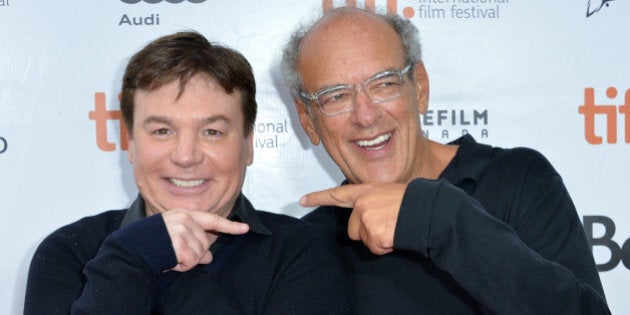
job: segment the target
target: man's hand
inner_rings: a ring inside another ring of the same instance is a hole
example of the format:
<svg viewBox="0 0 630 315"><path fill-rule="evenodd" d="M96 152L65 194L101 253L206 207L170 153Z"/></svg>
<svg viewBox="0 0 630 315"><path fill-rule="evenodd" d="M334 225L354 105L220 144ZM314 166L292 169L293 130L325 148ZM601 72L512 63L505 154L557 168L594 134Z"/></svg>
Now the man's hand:
<svg viewBox="0 0 630 315"><path fill-rule="evenodd" d="M383 255L393 251L394 235L397 220L403 196L406 189L406 184L394 183L390 184L349 184L334 188L311 193L302 197L300 201L301 206L312 207L324 205L331 205L353 209L348 222L348 236L354 240L361 240L375 255Z"/></svg>
<svg viewBox="0 0 630 315"><path fill-rule="evenodd" d="M197 211L173 210L166 212L162 215L174 249L178 264L171 270L182 272L187 271L199 264L209 264L212 260L212 255L209 249L211 244L215 242L220 233L232 234L237 235L247 233L250 227L247 224L231 221L216 214L212 213Z"/></svg>

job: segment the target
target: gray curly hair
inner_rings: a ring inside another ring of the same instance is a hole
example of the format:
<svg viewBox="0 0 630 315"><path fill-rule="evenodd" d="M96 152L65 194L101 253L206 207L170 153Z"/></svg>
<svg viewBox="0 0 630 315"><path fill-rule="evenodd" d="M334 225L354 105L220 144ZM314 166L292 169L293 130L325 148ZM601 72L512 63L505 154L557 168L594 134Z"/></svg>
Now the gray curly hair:
<svg viewBox="0 0 630 315"><path fill-rule="evenodd" d="M371 15L375 15L382 18L392 26L400 37L404 48L407 63L415 64L422 61L422 53L418 29L408 20L397 15L376 13L363 9L352 7L338 7L326 13L315 20L301 25L292 33L289 40L284 47L281 64L281 70L285 84L287 85L293 98L296 99L300 97L300 93L302 86L300 75L297 69L297 60L299 56L301 43L304 38L318 21L324 18L332 16L341 16L351 14L361 13Z"/></svg>

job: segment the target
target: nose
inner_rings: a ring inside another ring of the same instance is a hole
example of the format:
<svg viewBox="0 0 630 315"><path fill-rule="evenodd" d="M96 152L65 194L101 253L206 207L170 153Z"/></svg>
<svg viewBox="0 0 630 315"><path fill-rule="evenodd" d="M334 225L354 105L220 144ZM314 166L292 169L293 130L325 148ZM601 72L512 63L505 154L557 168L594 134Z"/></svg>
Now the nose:
<svg viewBox="0 0 630 315"><path fill-rule="evenodd" d="M355 97L354 108L351 113L353 122L357 124L362 127L369 127L381 117L382 113L381 109L379 105L374 103L365 92L363 88L356 90Z"/></svg>
<svg viewBox="0 0 630 315"><path fill-rule="evenodd" d="M182 167L189 167L195 165L199 163L203 160L203 155L199 147L197 136L190 134L181 134L177 137L175 146L171 154L171 161L175 164Z"/></svg>

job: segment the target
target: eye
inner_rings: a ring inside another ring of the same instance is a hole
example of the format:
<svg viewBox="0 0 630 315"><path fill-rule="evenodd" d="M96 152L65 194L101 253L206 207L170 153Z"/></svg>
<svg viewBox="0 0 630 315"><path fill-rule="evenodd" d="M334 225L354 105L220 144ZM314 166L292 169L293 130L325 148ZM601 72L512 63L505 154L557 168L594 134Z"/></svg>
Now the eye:
<svg viewBox="0 0 630 315"><path fill-rule="evenodd" d="M391 74L377 79L369 83L369 88L374 90L375 89L380 89L399 86L401 84L401 80L399 76L395 74Z"/></svg>
<svg viewBox="0 0 630 315"><path fill-rule="evenodd" d="M343 102L347 99L351 97L351 91L348 89L340 89L338 90L329 91L325 93L324 93L319 96L320 104L322 105L333 104Z"/></svg>
<svg viewBox="0 0 630 315"><path fill-rule="evenodd" d="M171 131L169 129L165 128L160 128L153 131L152 134L159 136L167 135L171 134Z"/></svg>
<svg viewBox="0 0 630 315"><path fill-rule="evenodd" d="M223 134L221 131L214 129L208 129L204 130L204 135L209 136L219 136Z"/></svg>

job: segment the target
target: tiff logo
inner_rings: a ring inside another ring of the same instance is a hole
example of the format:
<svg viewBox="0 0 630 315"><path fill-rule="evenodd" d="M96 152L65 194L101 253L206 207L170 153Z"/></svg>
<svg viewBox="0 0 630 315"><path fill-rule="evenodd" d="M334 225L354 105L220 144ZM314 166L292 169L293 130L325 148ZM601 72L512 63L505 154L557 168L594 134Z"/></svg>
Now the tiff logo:
<svg viewBox="0 0 630 315"><path fill-rule="evenodd" d="M387 14L398 14L398 0L386 0L386 6ZM322 0L322 8L324 13L325 13L331 10L335 7L333 4L333 0ZM364 8L373 12L377 11L376 10L376 0L364 0ZM405 7L402 11L402 15L410 20L415 14L415 10L411 7ZM345 0L345 6L350 7L357 7L357 0Z"/></svg>
<svg viewBox="0 0 630 315"><path fill-rule="evenodd" d="M120 110L107 110L106 105L106 95L102 92L95 92L95 110L89 112L89 119L95 121L96 127L96 140L98 148L103 151L112 151L116 150L116 143L109 142L107 134L107 121L112 120L117 121L120 127L120 142L121 150L125 151L128 150L127 134L127 130L122 118L122 114ZM120 94L119 99L120 101Z"/></svg>
<svg viewBox="0 0 630 315"><path fill-rule="evenodd" d="M617 143L617 123L618 113L624 117L625 131L625 143L630 143L630 89L626 90L624 98L624 104L619 106L609 104L599 105L595 104L594 88L585 88L584 93L584 104L579 106L578 110L580 114L584 115L585 127L585 138L588 143L593 144L602 144L602 137L595 134L595 115L604 115L606 119L606 123L607 143L612 144ZM617 97L618 92L615 87L609 87L606 91L607 98L612 100Z"/></svg>

